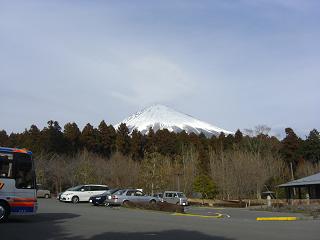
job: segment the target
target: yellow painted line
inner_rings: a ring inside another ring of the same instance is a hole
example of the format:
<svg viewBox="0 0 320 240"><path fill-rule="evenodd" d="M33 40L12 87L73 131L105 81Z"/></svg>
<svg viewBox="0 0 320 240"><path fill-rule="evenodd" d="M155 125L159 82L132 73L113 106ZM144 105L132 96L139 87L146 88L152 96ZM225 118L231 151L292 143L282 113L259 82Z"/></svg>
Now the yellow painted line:
<svg viewBox="0 0 320 240"><path fill-rule="evenodd" d="M258 221L295 221L299 219L296 217L259 217L255 219Z"/></svg>
<svg viewBox="0 0 320 240"><path fill-rule="evenodd" d="M174 213L171 215L176 216L186 216L193 217L208 218L222 218L223 216L222 214L218 213L216 214L218 215L213 216L201 215L197 214L193 214L179 213Z"/></svg>

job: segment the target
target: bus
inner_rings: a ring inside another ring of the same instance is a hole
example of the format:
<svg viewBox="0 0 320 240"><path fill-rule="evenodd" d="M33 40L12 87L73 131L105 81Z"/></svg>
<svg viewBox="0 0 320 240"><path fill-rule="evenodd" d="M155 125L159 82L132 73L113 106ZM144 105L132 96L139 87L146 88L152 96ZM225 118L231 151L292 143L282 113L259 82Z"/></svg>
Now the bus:
<svg viewBox="0 0 320 240"><path fill-rule="evenodd" d="M22 149L0 147L0 222L4 222L8 219L9 215L32 215L36 213L37 209L36 184L36 178L32 156L32 152Z"/></svg>

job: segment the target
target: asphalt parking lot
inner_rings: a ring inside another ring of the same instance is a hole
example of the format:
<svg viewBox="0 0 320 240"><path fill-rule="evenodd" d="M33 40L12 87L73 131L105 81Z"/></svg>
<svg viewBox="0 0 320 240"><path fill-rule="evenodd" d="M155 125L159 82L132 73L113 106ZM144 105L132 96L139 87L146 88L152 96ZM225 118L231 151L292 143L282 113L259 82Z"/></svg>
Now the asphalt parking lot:
<svg viewBox="0 0 320 240"><path fill-rule="evenodd" d="M272 221L262 222L256 221L256 217L291 216L301 217L301 215L272 213L268 212L252 211L245 209L235 209L207 208L191 207L187 208L187 214L182 216L169 213L120 208L94 207L86 203L77 204L61 203L53 199L41 199L39 202L39 210L37 216L21 217L11 217L10 222L0 225L0 240L41 239L63 239L80 240L89 239L93 240L112 239L126 240L131 239L138 240L151 239L177 239L181 240L196 239L214 240L245 239L305 239L319 239L320 233L320 220L314 220L282 221Z"/></svg>

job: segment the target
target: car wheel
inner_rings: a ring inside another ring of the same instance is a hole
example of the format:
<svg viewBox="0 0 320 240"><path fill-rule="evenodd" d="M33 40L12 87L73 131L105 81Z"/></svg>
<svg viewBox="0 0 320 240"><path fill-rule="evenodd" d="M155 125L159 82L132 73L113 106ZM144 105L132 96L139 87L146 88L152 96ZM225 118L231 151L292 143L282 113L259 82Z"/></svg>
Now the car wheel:
<svg viewBox="0 0 320 240"><path fill-rule="evenodd" d="M155 205L156 203L156 201L155 200L151 200L149 203L152 205Z"/></svg>
<svg viewBox="0 0 320 240"><path fill-rule="evenodd" d="M175 204L178 206L181 204L178 202Z"/></svg>
<svg viewBox="0 0 320 240"><path fill-rule="evenodd" d="M105 203L105 206L108 207L110 206L110 203Z"/></svg>
<svg viewBox="0 0 320 240"><path fill-rule="evenodd" d="M49 194L45 194L45 198L48 199L50 197Z"/></svg>
<svg viewBox="0 0 320 240"><path fill-rule="evenodd" d="M72 203L77 204L79 201L79 197L77 196L73 196L72 199Z"/></svg>
<svg viewBox="0 0 320 240"><path fill-rule="evenodd" d="M10 213L10 209L8 205L6 203L2 202L0 202L0 222L6 222L8 219Z"/></svg>
<svg viewBox="0 0 320 240"><path fill-rule="evenodd" d="M123 206L128 207L129 206L129 202L130 201L126 200L123 202Z"/></svg>

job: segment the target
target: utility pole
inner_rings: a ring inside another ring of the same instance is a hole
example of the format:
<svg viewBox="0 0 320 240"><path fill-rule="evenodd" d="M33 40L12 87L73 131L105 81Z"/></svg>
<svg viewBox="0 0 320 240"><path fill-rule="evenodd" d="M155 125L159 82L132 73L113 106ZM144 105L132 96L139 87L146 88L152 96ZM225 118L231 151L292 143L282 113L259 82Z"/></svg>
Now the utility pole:
<svg viewBox="0 0 320 240"><path fill-rule="evenodd" d="M291 163L290 161L290 166L291 174L292 182L294 180L293 167L292 161ZM293 188L294 197L296 195L296 191L294 187Z"/></svg>

